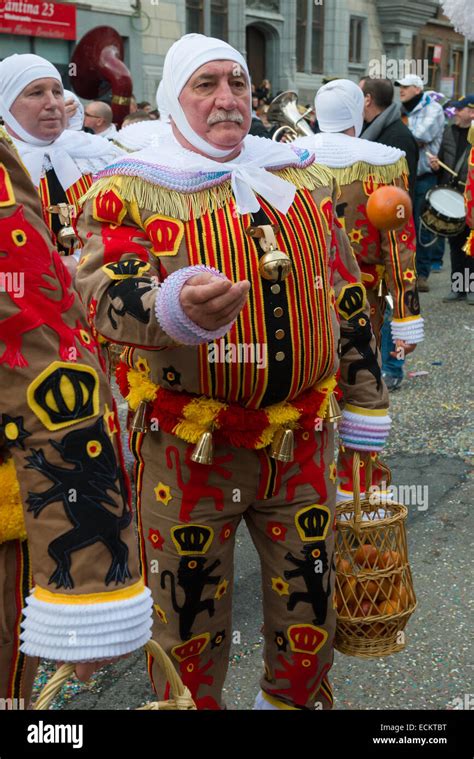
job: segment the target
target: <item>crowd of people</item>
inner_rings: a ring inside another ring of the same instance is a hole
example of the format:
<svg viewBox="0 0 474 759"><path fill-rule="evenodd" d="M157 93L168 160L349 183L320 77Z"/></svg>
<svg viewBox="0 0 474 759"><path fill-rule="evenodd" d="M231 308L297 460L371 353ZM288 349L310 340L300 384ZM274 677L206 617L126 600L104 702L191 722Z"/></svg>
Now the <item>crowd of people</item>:
<svg viewBox="0 0 474 759"><path fill-rule="evenodd" d="M152 634L169 655L199 709L223 709L222 691L229 661L235 534L244 519L262 566L264 662L255 709L332 709L333 697L330 680L337 612L334 592L336 501L352 498L354 453L362 456L361 490L387 481L387 466L379 459L391 427L387 387L403 359L425 336L416 283L428 279L435 245L424 247L421 198L449 164L466 184L466 231L450 241L453 273L471 264L474 204L468 128L474 109L473 95L455 102L455 124L446 127L443 111L415 76L398 80L401 111L388 80L330 81L316 92L314 134L290 143L258 138L254 126L273 99L269 80L253 89L245 58L227 43L200 35L185 35L167 53L155 111L150 103L133 103L124 124L115 128L110 105L96 101L84 105L64 89L54 65L36 55L13 55L0 63L0 112L5 126L0 138L0 344L0 377L4 391L0 422L0 613L0 697L29 700L39 657L75 663L77 675L84 680L97 668L142 647ZM367 203L377 187L394 184L411 192L414 210L397 229L377 229L368 218ZM107 376L107 346L121 346L116 382L130 409L129 446L135 458L136 516L132 507L115 400ZM169 685L148 656L149 678L160 700L169 698ZM262 362L251 360L242 348L259 346ZM21 274L23 296L13 287Z"/></svg>

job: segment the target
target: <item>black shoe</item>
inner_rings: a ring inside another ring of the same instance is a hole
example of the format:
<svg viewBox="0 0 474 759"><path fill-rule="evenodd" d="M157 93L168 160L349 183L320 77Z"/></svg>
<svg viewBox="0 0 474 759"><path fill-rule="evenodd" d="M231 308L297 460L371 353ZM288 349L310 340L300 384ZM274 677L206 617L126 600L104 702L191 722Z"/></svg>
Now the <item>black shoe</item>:
<svg viewBox="0 0 474 759"><path fill-rule="evenodd" d="M384 375L383 378L389 392L392 392L399 389L403 381L403 377L396 377L392 375Z"/></svg>
<svg viewBox="0 0 474 759"><path fill-rule="evenodd" d="M464 292L455 292L451 291L447 296L443 297L442 302L453 302L457 301L462 300L467 296Z"/></svg>

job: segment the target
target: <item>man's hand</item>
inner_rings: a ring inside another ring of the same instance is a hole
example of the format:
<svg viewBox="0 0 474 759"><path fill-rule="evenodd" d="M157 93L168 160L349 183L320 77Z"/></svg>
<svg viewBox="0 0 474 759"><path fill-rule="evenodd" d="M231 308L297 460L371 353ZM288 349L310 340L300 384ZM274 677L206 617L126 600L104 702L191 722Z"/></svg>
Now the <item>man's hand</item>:
<svg viewBox="0 0 474 759"><path fill-rule="evenodd" d="M410 344L400 339L395 341L396 349L395 351L389 352L391 356L398 359L404 359L406 355L411 353L416 349L416 344ZM400 348L402 351L402 355L399 354L401 353Z"/></svg>
<svg viewBox="0 0 474 759"><path fill-rule="evenodd" d="M429 154L428 153L428 158L430 166L433 171L438 171L440 167L439 161L437 157L433 155Z"/></svg>
<svg viewBox="0 0 474 759"><path fill-rule="evenodd" d="M68 121L75 115L78 109L78 105L76 101L72 98L71 98L65 101L65 108L66 114Z"/></svg>
<svg viewBox="0 0 474 759"><path fill-rule="evenodd" d="M244 280L234 284L230 280L217 277L210 273L202 273L194 276L187 281L180 293L180 303L186 315L198 326L209 331L213 331L234 320L245 305L250 287L250 282Z"/></svg>
<svg viewBox="0 0 474 759"><path fill-rule="evenodd" d="M99 661L95 661L76 663L75 666L75 674L80 681L85 682L91 677L94 672L105 666L130 656L130 654L126 654L121 656ZM57 662L56 665L58 669L64 662Z"/></svg>

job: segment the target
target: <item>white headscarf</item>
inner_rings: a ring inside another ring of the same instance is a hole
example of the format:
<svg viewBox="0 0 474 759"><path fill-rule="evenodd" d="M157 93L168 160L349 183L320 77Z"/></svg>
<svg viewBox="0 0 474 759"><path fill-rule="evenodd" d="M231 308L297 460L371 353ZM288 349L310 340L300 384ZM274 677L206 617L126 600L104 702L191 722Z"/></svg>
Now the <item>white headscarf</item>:
<svg viewBox="0 0 474 759"><path fill-rule="evenodd" d="M193 147L215 158L223 158L230 154L232 150L223 150L215 148L193 131L178 100L184 86L195 71L205 64L217 60L230 60L239 65L246 75L249 86L249 100L251 105L250 77L246 63L242 55L227 43L219 39L197 34L188 34L173 44L167 53L164 64L162 82L164 99L171 117L181 133Z"/></svg>
<svg viewBox="0 0 474 759"><path fill-rule="evenodd" d="M84 173L95 173L119 156L123 154L121 150L104 139L88 134L67 129L54 141L48 141L35 137L25 130L12 115L10 108L24 89L35 80L45 78L55 78L62 85L60 73L52 64L42 57L30 54L14 54L0 62L0 112L6 124L19 138L11 136L24 164L28 171L34 184L38 186L42 175L49 166L53 168L63 189L67 189L81 178Z"/></svg>
<svg viewBox="0 0 474 759"><path fill-rule="evenodd" d="M179 131L194 148L202 152L205 156L186 150L184 154L194 170L230 171L232 188L239 213L255 213L260 207L254 191L261 195L281 212L286 213L293 201L296 190L293 184L265 170L295 163L295 155L289 146L270 141L265 138L246 138L241 154L231 162L221 163L211 159L216 158L226 158L233 150L219 150L196 134L189 124L178 99L183 88L194 72L206 63L217 60L230 60L238 64L245 74L249 85L249 106L251 110L251 97L250 78L246 62L239 52L222 40L198 34L188 34L173 44L166 55L161 86L160 97ZM171 134L166 146L168 152L164 160L176 167L175 160L184 153ZM159 142L163 155L165 142ZM157 159L163 164L163 157ZM147 155L149 162L153 156Z"/></svg>
<svg viewBox="0 0 474 759"><path fill-rule="evenodd" d="M352 127L355 127L355 136L358 137L361 133L363 124L364 96L360 87L350 80L344 79L339 79L328 83L319 89L315 98L315 111L319 126L322 132L342 132Z"/></svg>
<svg viewBox="0 0 474 759"><path fill-rule="evenodd" d="M164 123L169 123L169 108L166 99L164 91L163 82L161 81L158 87L156 95L156 100L157 108L161 117L158 119Z"/></svg>
<svg viewBox="0 0 474 759"><path fill-rule="evenodd" d="M69 119L68 124L68 129L75 131L81 131L83 127L85 114L84 107L81 102L77 95L71 91L64 89L64 97L65 101L73 99L77 106L77 109L73 117Z"/></svg>

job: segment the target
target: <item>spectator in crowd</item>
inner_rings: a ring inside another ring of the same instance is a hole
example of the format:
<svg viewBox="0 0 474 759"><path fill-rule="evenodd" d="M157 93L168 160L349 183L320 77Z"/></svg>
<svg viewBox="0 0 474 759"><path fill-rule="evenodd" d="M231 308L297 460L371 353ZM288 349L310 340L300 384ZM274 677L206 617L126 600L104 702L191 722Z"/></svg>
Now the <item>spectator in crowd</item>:
<svg viewBox="0 0 474 759"><path fill-rule="evenodd" d="M456 109L453 123L447 125L444 132L438 157L429 158L431 169L436 173L439 184L460 184L464 186L467 180L469 155L471 146L468 140L468 134L474 114L474 95L469 95L451 104ZM466 243L470 228L466 225L463 231L457 236L448 238L451 258L451 292L443 298L443 302L450 302L466 299L468 303L474 305L474 294L469 287L471 277L474 277L474 259L466 254L463 249ZM441 161L458 173L457 179L439 165Z"/></svg>
<svg viewBox="0 0 474 759"><path fill-rule="evenodd" d="M139 110L143 110L148 113L154 109L149 101L142 101L138 103L137 104L137 109Z"/></svg>
<svg viewBox="0 0 474 759"><path fill-rule="evenodd" d="M135 96L133 95L132 94L130 101L130 109L129 111L131 114L137 111L138 107L137 106L137 101Z"/></svg>
<svg viewBox="0 0 474 759"><path fill-rule="evenodd" d="M394 87L390 80L365 77L359 83L364 95L364 123L361 138L399 148L405 152L409 170L410 196L414 199L416 177L419 154L419 150L417 142L410 130L403 122L401 118L400 105L394 102Z"/></svg>
<svg viewBox="0 0 474 759"><path fill-rule="evenodd" d="M249 133L255 136L271 138L271 136L261 117L262 110L262 106L259 104L259 100L256 96L252 95L252 119L250 128Z"/></svg>
<svg viewBox="0 0 474 759"><path fill-rule="evenodd" d="M273 98L272 93L271 83L268 79L264 79L259 87L256 91L257 97L265 103L269 104Z"/></svg>
<svg viewBox="0 0 474 759"><path fill-rule="evenodd" d="M132 114L128 114L124 119L122 123L122 128L123 128L133 123L152 120L149 114L142 110L138 110Z"/></svg>
<svg viewBox="0 0 474 759"><path fill-rule="evenodd" d="M361 138L399 148L405 152L409 170L409 186L412 202L414 199L419 151L417 142L408 128L401 119L400 104L393 102L394 88L390 80L365 77L359 83L364 95L364 125ZM405 359L397 349L391 335L391 323L393 311L387 302L381 336L381 348L384 379L390 392L399 388L403 379L403 370Z"/></svg>
<svg viewBox="0 0 474 759"><path fill-rule="evenodd" d="M445 117L442 107L427 94L423 92L424 85L423 81L418 75L410 74L395 82L395 86L399 87L402 106L402 115L418 144L420 152L415 190L414 219L417 232L417 249L416 262L418 277L418 290L422 292L429 291L428 280L431 268L432 245L433 235L420 229L420 218L427 191L437 184L437 179L429 163L428 152L438 154L445 124Z"/></svg>
<svg viewBox="0 0 474 759"><path fill-rule="evenodd" d="M104 138L111 140L115 138L117 129L113 123L113 115L112 108L106 103L102 101L92 101L87 106L85 112L84 125L92 130L94 134L99 135Z"/></svg>

